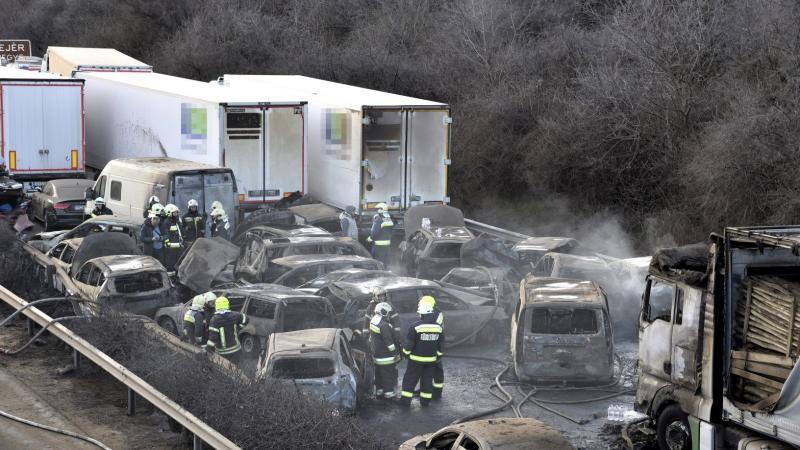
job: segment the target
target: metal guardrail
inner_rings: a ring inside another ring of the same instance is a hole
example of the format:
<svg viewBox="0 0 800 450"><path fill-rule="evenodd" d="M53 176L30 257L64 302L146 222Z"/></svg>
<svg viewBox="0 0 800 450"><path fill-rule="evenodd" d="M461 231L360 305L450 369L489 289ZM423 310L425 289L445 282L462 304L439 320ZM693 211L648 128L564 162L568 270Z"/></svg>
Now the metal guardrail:
<svg viewBox="0 0 800 450"><path fill-rule="evenodd" d="M241 449L236 444L226 438L195 416L167 397L152 386L60 323L55 323L49 326L48 331L54 335L125 385L134 392L152 404L194 434L196 448L199 439L216 449ZM18 311L29 303L22 299L4 287L0 285L0 298ZM22 311L26 316L42 327L46 326L54 319L35 307L31 307Z"/></svg>
<svg viewBox="0 0 800 450"><path fill-rule="evenodd" d="M466 227L475 233L480 234L486 234L516 243L532 237L530 236L504 229L469 219L465 219Z"/></svg>

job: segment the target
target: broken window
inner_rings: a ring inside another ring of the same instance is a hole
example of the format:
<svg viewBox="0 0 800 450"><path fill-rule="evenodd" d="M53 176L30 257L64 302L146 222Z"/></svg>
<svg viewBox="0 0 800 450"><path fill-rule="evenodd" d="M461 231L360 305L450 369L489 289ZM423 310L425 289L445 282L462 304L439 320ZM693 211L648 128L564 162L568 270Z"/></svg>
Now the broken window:
<svg viewBox="0 0 800 450"><path fill-rule="evenodd" d="M291 273L281 280L279 284L294 288L303 284L317 277L319 273L319 266L315 265L311 266L307 266L298 268L292 271Z"/></svg>
<svg viewBox="0 0 800 450"><path fill-rule="evenodd" d="M324 328L333 326L329 309L326 302L317 300L308 299L306 300L294 300L286 304L283 309L283 332L317 328Z"/></svg>
<svg viewBox="0 0 800 450"><path fill-rule="evenodd" d="M120 276L114 279L114 284L116 292L122 294L130 294L151 291L159 289L164 286L161 272L141 272L138 273Z"/></svg>
<svg viewBox="0 0 800 450"><path fill-rule="evenodd" d="M404 290L391 291L388 295L389 302L397 313L416 313L419 297L415 289L408 289Z"/></svg>
<svg viewBox="0 0 800 450"><path fill-rule="evenodd" d="M273 378L294 379L323 378L333 376L335 372L333 359L328 358L281 358L273 360L272 369L272 374Z"/></svg>
<svg viewBox="0 0 800 450"><path fill-rule="evenodd" d="M531 309L531 332L538 334L570 334L574 335L583 334L596 334L598 330L596 309L578 308L573 309L565 308L549 308L539 307Z"/></svg>
<svg viewBox="0 0 800 450"><path fill-rule="evenodd" d="M429 254L433 258L449 258L456 259L460 258L461 246L463 245L460 243L438 243L433 246Z"/></svg>
<svg viewBox="0 0 800 450"><path fill-rule="evenodd" d="M284 274L290 271L291 267L273 263L271 262L267 265L267 269L263 277L263 281L270 282L275 280Z"/></svg>
<svg viewBox="0 0 800 450"><path fill-rule="evenodd" d="M324 254L349 255L356 255L356 251L354 247L349 245L337 244L325 244L319 253Z"/></svg>
<svg viewBox="0 0 800 450"><path fill-rule="evenodd" d="M447 450L451 449L453 445L460 435L458 432L452 431L448 431L432 439L430 444L429 449L442 450Z"/></svg>
<svg viewBox="0 0 800 450"><path fill-rule="evenodd" d="M251 316L259 318L268 319L274 319L275 316L276 304L272 302L257 299L253 299L250 303L246 312L245 312L247 316Z"/></svg>
<svg viewBox="0 0 800 450"><path fill-rule="evenodd" d="M64 251L61 256L61 260L66 263L70 264L72 261L76 251L73 247L69 246L65 246Z"/></svg>
<svg viewBox="0 0 800 450"><path fill-rule="evenodd" d="M54 248L51 252L51 257L58 259L59 259L66 246L66 244L60 244Z"/></svg>
<svg viewBox="0 0 800 450"><path fill-rule="evenodd" d="M674 297L675 287L670 284L651 279L648 290L647 317L650 322L658 319L670 322L671 318L672 302Z"/></svg>

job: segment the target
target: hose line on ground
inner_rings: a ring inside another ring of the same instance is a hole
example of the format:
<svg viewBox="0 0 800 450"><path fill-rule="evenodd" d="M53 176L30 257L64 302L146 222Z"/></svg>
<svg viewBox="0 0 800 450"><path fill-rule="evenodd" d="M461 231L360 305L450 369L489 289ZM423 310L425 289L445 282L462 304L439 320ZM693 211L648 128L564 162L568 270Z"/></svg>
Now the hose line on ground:
<svg viewBox="0 0 800 450"><path fill-rule="evenodd" d="M104 450L113 450L101 442L90 437L82 435L69 431L42 424L18 417L4 411L0 410L0 416L30 426L82 440L98 447Z"/></svg>
<svg viewBox="0 0 800 450"><path fill-rule="evenodd" d="M23 351L39 338L52 324L63 321L74 319L85 319L91 316L66 316L64 317L56 318L49 322L43 327L25 344L21 347L15 350L11 350L4 348L0 348L0 353L10 355L12 356L18 354Z"/></svg>
<svg viewBox="0 0 800 450"><path fill-rule="evenodd" d="M97 303L93 301L70 297L53 297L36 300L29 302L21 308L15 311L10 315L5 318L0 322L0 326L3 326L7 323L25 310L31 307L44 303L55 302L68 301L72 302L93 303Z"/></svg>

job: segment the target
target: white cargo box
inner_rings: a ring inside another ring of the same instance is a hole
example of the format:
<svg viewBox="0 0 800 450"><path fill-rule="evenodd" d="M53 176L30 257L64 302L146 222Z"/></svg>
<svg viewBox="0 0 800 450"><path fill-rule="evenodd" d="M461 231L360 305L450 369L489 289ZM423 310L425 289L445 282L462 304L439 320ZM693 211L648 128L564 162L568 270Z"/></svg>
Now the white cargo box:
<svg viewBox="0 0 800 450"><path fill-rule="evenodd" d="M87 165L100 169L112 159L139 157L169 157L232 168L237 181L240 203L246 210L266 202L274 202L295 191L305 193L305 150L306 104L295 97L273 93L269 95L155 73L107 72L79 72L74 75L86 80L87 138Z"/></svg>
<svg viewBox="0 0 800 450"><path fill-rule="evenodd" d="M104 48L58 47L48 47L42 65L45 72L56 74L70 78L76 72L108 72L119 71L152 72L151 66L114 49Z"/></svg>
<svg viewBox="0 0 800 450"><path fill-rule="evenodd" d="M0 155L5 161L10 172L16 179L26 181L78 176L84 174L84 138L83 105L84 81L50 74L5 67L0 67Z"/></svg>
<svg viewBox="0 0 800 450"><path fill-rule="evenodd" d="M362 212L373 209L378 202L385 202L394 210L404 210L416 204L449 202L447 187L447 173L449 164L450 110L446 104L351 86L302 76L264 75L225 75L220 80L224 85L259 92L278 91L297 96L308 102L308 193L319 200L340 208L350 205L356 206Z"/></svg>

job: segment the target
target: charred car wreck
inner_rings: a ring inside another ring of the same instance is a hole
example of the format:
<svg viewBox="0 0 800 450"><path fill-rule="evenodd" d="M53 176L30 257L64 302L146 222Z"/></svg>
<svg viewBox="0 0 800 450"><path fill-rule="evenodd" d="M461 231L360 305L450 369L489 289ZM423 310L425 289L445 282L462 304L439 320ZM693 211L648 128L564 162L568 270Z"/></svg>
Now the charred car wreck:
<svg viewBox="0 0 800 450"><path fill-rule="evenodd" d="M520 302L516 313L512 320L511 350L516 374L520 380L539 382L564 382L604 384L613 380L614 355L613 338L606 296L595 282L553 278L540 278L529 276L524 280L520 290Z"/></svg>
<svg viewBox="0 0 800 450"><path fill-rule="evenodd" d="M405 238L399 245L401 262L407 275L429 279L439 279L451 269L459 266L461 261L461 246L474 238L471 232L466 228L462 212L456 208L444 205L419 205L411 208L407 211L404 218Z"/></svg>

